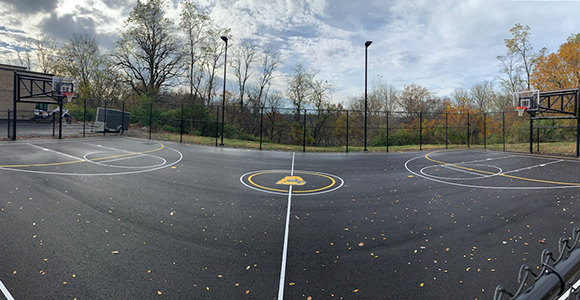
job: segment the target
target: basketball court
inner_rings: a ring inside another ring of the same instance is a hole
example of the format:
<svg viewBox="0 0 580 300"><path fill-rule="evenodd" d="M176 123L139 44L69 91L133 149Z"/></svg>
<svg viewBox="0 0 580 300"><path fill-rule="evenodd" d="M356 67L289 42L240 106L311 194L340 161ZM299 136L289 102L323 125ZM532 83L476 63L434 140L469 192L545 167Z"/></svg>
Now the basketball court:
<svg viewBox="0 0 580 300"><path fill-rule="evenodd" d="M518 270L522 264L539 265L541 251L547 249L557 253L557 238L569 235L577 224L580 164L577 160L512 154L503 152L468 150L396 153L305 154L206 147L117 137L58 140L54 139L0 142L0 170L3 180L0 201L0 290L6 299L290 299L425 299L491 299L498 283L516 291Z"/></svg>

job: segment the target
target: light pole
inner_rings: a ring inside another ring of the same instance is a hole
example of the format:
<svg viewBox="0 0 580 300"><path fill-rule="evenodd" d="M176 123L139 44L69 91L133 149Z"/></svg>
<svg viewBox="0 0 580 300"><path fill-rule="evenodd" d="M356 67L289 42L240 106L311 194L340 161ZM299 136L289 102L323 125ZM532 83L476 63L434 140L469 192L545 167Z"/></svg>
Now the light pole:
<svg viewBox="0 0 580 300"><path fill-rule="evenodd" d="M228 40L227 36L221 36L221 38L225 43L225 49L224 70L224 78L223 89L222 110L222 114L221 135L221 141L220 146L224 146L223 140L224 138L224 125L225 119L224 121L225 113L225 108L226 88L226 76L227 60L227 56Z"/></svg>
<svg viewBox="0 0 580 300"><path fill-rule="evenodd" d="M364 107L365 111L364 120L364 147L363 151L368 151L367 148L367 112L368 108L367 101L367 58L368 47L372 44L372 41L368 41L366 42L365 43L365 92Z"/></svg>

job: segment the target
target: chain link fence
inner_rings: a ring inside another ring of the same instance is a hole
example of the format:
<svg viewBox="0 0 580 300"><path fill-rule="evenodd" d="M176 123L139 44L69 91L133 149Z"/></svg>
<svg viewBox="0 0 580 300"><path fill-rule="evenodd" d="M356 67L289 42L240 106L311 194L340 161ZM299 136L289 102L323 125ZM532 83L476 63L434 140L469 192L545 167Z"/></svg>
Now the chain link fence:
<svg viewBox="0 0 580 300"><path fill-rule="evenodd" d="M232 144L236 141L254 142L259 149L278 149L285 144L313 152L322 147L341 152L364 150L365 146L371 151L426 150L438 149L467 148L525 152L533 151L569 155L574 155L577 127L576 120L536 120L531 129L529 115L518 117L516 112L466 113L449 112L445 113L387 111L368 111L366 115L366 133L367 139L365 143L365 112L357 110L340 110L221 106L205 106L197 104L103 101L96 99L78 100L65 106L73 120L69 123L63 123L63 133L68 136L79 136L117 134L94 125L98 107L130 114L130 123L124 135L143 138L208 144L210 140L217 145L224 143ZM23 117L23 112L18 111L16 137L55 136L54 125L59 123L57 113L46 120L30 120ZM9 110L0 114L3 121L0 130L6 133L6 138L11 138L14 114Z"/></svg>

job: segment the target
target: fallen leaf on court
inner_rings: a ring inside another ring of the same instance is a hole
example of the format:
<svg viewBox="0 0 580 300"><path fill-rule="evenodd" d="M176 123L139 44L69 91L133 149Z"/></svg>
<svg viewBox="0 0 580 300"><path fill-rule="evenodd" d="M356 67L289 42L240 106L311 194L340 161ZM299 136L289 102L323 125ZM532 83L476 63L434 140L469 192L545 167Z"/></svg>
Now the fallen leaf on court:
<svg viewBox="0 0 580 300"><path fill-rule="evenodd" d="M502 244L505 244L503 245L507 244L507 241L502 241Z"/></svg>
<svg viewBox="0 0 580 300"><path fill-rule="evenodd" d="M312 300L313 299L312 296L308 296L307 299L308 300Z"/></svg>
<svg viewBox="0 0 580 300"><path fill-rule="evenodd" d="M245 291L246 294L249 294L250 292L249 288L248 290Z"/></svg>
<svg viewBox="0 0 580 300"><path fill-rule="evenodd" d="M238 287L239 285L239 283L235 283L234 286Z"/></svg>
<svg viewBox="0 0 580 300"><path fill-rule="evenodd" d="M62 282L64 283L62 284L67 285L67 282L65 281Z"/></svg>
<svg viewBox="0 0 580 300"><path fill-rule="evenodd" d="M218 278L222 278L223 276L220 274L217 275Z"/></svg>
<svg viewBox="0 0 580 300"><path fill-rule="evenodd" d="M173 216L176 212L177 211L174 211L170 212L170 215Z"/></svg>
<svg viewBox="0 0 580 300"><path fill-rule="evenodd" d="M119 251L111 251L112 256L113 255L115 255L119 254Z"/></svg>
<svg viewBox="0 0 580 300"><path fill-rule="evenodd" d="M160 296L162 293L161 291L157 291L157 292Z"/></svg>
<svg viewBox="0 0 580 300"><path fill-rule="evenodd" d="M206 290L209 291L211 289L208 287L206 287Z"/></svg>
<svg viewBox="0 0 580 300"><path fill-rule="evenodd" d="M363 247L364 245L363 241L362 243L361 241L358 245L359 247Z"/></svg>
<svg viewBox="0 0 580 300"><path fill-rule="evenodd" d="M424 285L424 283L420 283L420 287L423 287Z"/></svg>
<svg viewBox="0 0 580 300"><path fill-rule="evenodd" d="M291 286L295 286L295 283L294 282L290 282L289 285Z"/></svg>
<svg viewBox="0 0 580 300"><path fill-rule="evenodd" d="M252 267L250 266L248 266L247 265L246 270L248 270Z"/></svg>
<svg viewBox="0 0 580 300"><path fill-rule="evenodd" d="M148 270L147 272L148 274L151 273L151 270Z"/></svg>
<svg viewBox="0 0 580 300"><path fill-rule="evenodd" d="M354 289L353 292L356 293L360 290L358 289Z"/></svg>
<svg viewBox="0 0 580 300"><path fill-rule="evenodd" d="M15 269L13 272L13 275L18 273L17 272Z"/></svg>
<svg viewBox="0 0 580 300"><path fill-rule="evenodd" d="M540 240L539 241L540 244L545 244L546 240L544 239Z"/></svg>
<svg viewBox="0 0 580 300"><path fill-rule="evenodd" d="M76 274L72 274L72 277L75 278L76 278Z"/></svg>

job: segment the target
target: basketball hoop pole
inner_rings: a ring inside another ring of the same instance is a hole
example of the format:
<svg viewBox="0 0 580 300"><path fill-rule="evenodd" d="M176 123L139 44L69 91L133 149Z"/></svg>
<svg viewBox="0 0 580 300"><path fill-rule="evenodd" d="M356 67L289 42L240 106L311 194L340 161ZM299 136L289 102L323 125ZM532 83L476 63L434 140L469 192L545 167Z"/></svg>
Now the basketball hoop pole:
<svg viewBox="0 0 580 300"><path fill-rule="evenodd" d="M58 102L59 102L59 137L57 138L62 139L62 127L63 109L63 103L64 97L58 97L60 98Z"/></svg>

